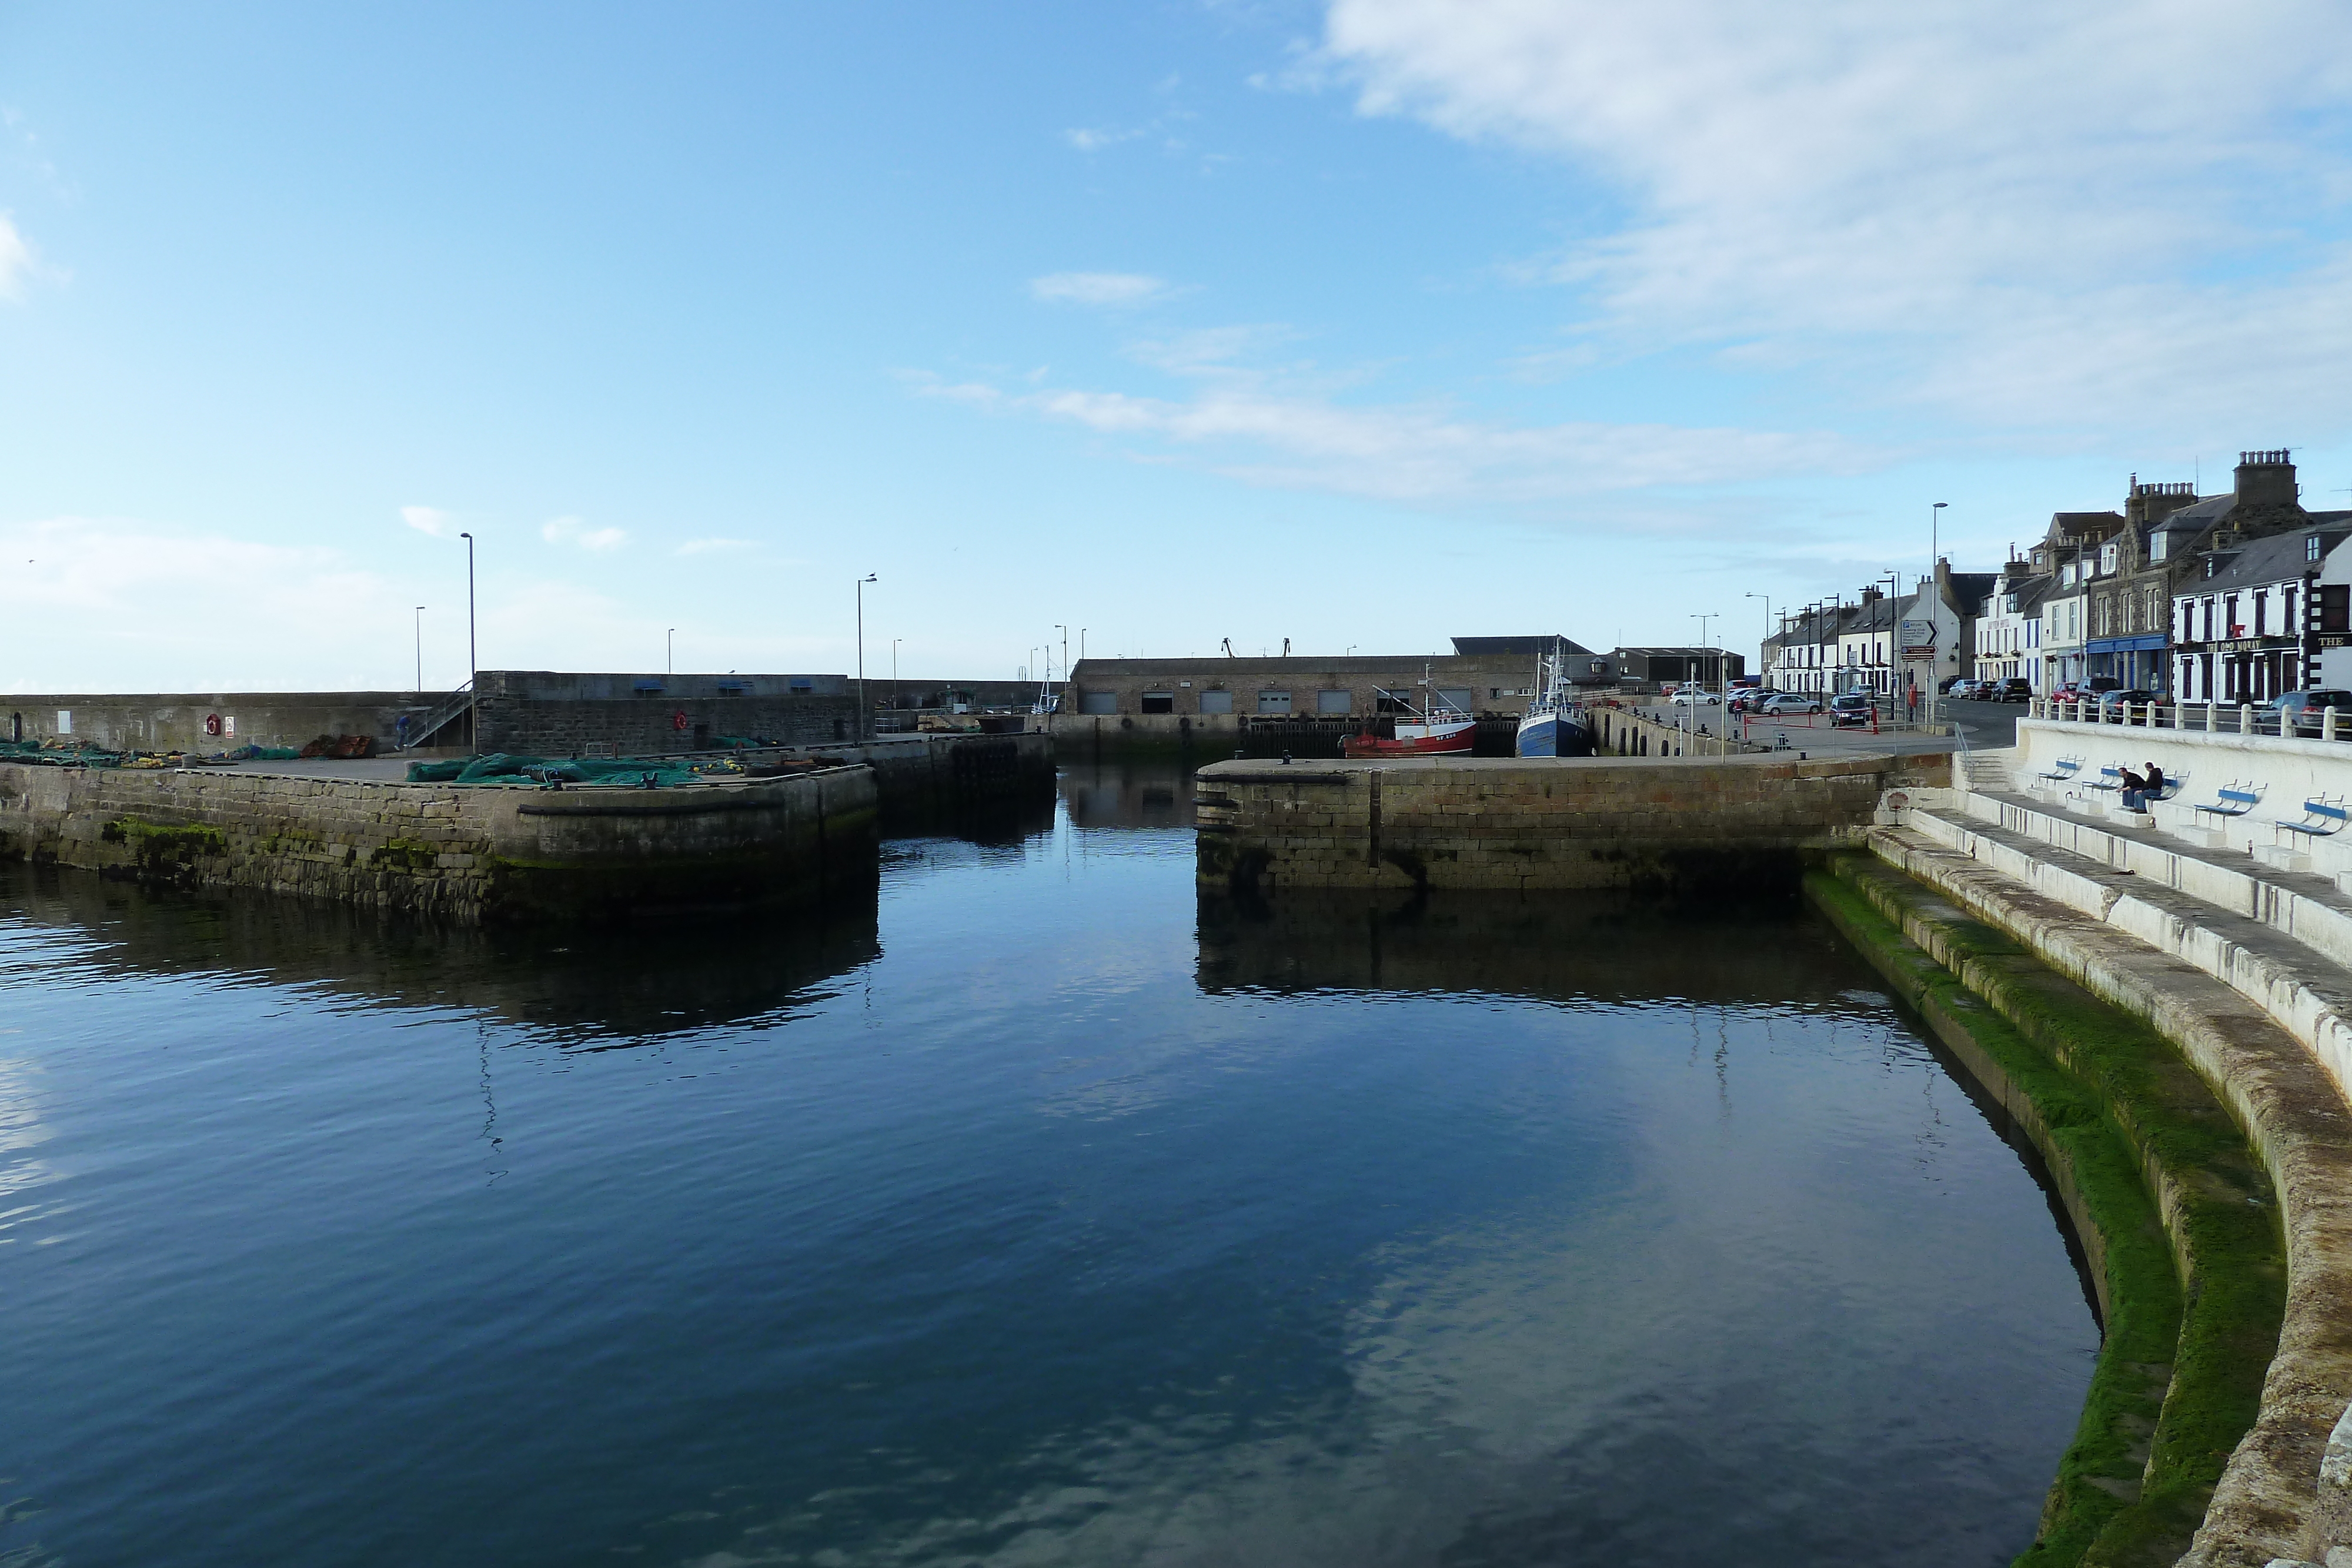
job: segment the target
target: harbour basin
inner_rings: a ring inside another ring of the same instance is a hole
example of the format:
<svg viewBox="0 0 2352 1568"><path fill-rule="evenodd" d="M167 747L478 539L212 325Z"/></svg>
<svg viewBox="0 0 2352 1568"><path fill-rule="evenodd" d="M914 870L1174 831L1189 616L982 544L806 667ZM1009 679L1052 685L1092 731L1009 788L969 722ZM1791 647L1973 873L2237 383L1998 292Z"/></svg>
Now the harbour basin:
<svg viewBox="0 0 2352 1568"><path fill-rule="evenodd" d="M450 930L300 901L148 892L73 873L0 866L0 1562L1013 1564L2004 1563L2025 1546L2080 1409L2099 1330L2035 1166L1793 888L1696 909L1611 894L1226 901L1195 894L1189 779L1178 769L1069 769L1052 813L887 843L879 887L818 919L672 924L598 935Z"/></svg>

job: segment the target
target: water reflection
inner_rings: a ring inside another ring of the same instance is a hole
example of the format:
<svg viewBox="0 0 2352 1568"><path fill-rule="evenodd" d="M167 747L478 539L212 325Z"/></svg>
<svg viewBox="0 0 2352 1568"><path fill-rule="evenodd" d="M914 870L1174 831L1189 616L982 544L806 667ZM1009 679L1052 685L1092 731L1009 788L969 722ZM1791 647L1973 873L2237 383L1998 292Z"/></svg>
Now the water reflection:
<svg viewBox="0 0 2352 1568"><path fill-rule="evenodd" d="M68 946L79 985L107 977L208 976L226 985L320 988L362 1004L457 1009L488 1016L567 1047L631 1045L712 1027L751 1026L788 1018L880 953L876 892L846 889L816 916L776 915L560 932L446 926L331 903L247 894L144 890L78 872L0 864L0 904L28 931L47 931Z"/></svg>
<svg viewBox="0 0 2352 1568"><path fill-rule="evenodd" d="M1831 1003L1858 977L1835 934L1802 915L1790 889L1744 904L1676 904L1609 890L1521 895L1473 892L1378 894L1286 891L1276 900L1257 902L1206 892L1199 897L1199 982L1204 990L1481 992L1558 1000Z"/></svg>

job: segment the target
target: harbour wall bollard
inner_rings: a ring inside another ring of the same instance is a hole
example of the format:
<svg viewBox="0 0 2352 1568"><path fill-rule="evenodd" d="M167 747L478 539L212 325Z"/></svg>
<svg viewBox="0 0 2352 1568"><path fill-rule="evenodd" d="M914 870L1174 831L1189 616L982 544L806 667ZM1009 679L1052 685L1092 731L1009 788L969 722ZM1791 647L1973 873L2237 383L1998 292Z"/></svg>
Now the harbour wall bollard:
<svg viewBox="0 0 2352 1568"><path fill-rule="evenodd" d="M1889 788L1948 783L1948 756L1853 755L1801 761L1784 754L1720 758L1599 758L1574 759L1392 759L1309 763L1219 762L1199 771L1197 874L1202 886L1245 893L1295 887L1554 889L1791 884L1801 854L1853 842L1868 831Z"/></svg>
<svg viewBox="0 0 2352 1568"><path fill-rule="evenodd" d="M0 858L33 859L152 883L249 888L307 894L462 922L614 920L685 909L805 904L834 885L872 881L878 868L875 773L863 766L826 768L777 779L667 789L520 789L278 777L240 772L68 768L0 763Z"/></svg>

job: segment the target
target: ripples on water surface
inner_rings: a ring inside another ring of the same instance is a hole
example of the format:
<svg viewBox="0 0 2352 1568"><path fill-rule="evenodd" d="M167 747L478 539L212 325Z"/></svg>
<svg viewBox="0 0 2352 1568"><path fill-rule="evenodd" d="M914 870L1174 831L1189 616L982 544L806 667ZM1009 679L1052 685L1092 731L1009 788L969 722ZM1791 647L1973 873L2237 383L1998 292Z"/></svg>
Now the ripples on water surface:
<svg viewBox="0 0 2352 1568"><path fill-rule="evenodd" d="M2024 1545L2080 1405L2096 1333L2044 1195L1857 961L1796 906L1690 918L1593 899L1441 901L1423 909L1293 900L1272 912L1196 905L1181 781L1104 772L1068 776L1054 822L891 844L877 901L824 923L541 938L432 933L295 902L196 900L0 867L0 1493L38 1511L0 1525L0 1559L74 1563L1076 1564L1998 1563Z"/></svg>

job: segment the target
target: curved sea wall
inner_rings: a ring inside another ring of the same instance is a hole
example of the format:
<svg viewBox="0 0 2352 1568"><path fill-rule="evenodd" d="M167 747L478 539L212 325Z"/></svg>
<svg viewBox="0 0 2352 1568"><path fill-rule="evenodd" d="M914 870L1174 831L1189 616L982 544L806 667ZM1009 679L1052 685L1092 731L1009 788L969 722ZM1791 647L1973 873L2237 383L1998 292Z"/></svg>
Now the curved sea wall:
<svg viewBox="0 0 2352 1568"><path fill-rule="evenodd" d="M2352 1108L2320 1055L2302 1013L2271 1005L2270 987L2233 984L2263 951L2251 922L2239 931L2222 910L2169 910L2161 925L2169 945L2159 948L2127 926L2129 906L2168 901L2163 883L2056 852L2047 863L2020 862L2023 879L1971 852L1969 837L1916 797L1891 812L1910 824L1873 829L1867 845L1881 859L2105 1002L2140 1021L2172 1043L2242 1130L2270 1181L2285 1252L2285 1291L2276 1352L2266 1369L2257 1413L2215 1481L2213 1496L2184 1564L2262 1568L2272 1562L2322 1561L2352 1540L2352 1476L2347 1476L2347 1406L2352 1399ZM2139 891L2099 913L2050 892L2104 879Z"/></svg>
<svg viewBox="0 0 2352 1568"><path fill-rule="evenodd" d="M45 861L153 882L244 887L301 894L465 922L620 919L672 909L806 903L831 883L871 880L877 869L876 787L870 768L846 766L771 780L667 789L513 789L170 770L86 769L0 764L0 857Z"/></svg>
<svg viewBox="0 0 2352 1568"><path fill-rule="evenodd" d="M2240 1439L2258 1420L2264 1378L2277 1347L2285 1288L2283 1244L2272 1185L2233 1119L2173 1046L2141 1020L2107 1005L2040 963L2018 942L1866 855L1844 854L1807 876L1806 892L1982 1084L2042 1156L2084 1248L2105 1333L2081 1422L2049 1492L2039 1536L2020 1564L2173 1563L2189 1552ZM2241 1540L2232 1553L2203 1561L2269 1563L2267 1545Z"/></svg>

